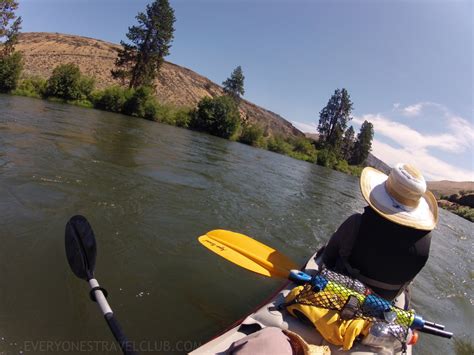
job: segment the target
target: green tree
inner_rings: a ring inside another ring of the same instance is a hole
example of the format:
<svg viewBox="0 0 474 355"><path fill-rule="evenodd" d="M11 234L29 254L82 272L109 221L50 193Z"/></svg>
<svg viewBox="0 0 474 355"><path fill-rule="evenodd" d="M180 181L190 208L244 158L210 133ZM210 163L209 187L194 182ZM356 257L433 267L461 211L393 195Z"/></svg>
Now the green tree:
<svg viewBox="0 0 474 355"><path fill-rule="evenodd" d="M236 104L234 100L227 96L222 96L214 98L204 97L198 104L198 106L194 113L189 127L199 130L205 131L213 135L225 138L229 138L234 135L240 125L240 115Z"/></svg>
<svg viewBox="0 0 474 355"><path fill-rule="evenodd" d="M326 105L320 113L320 117L318 126L319 136L319 140L322 146L332 149L338 154L339 153L344 131L345 131L348 121L352 120L351 113L354 104L350 101L350 97L346 89L343 88L342 90L336 89L334 93Z"/></svg>
<svg viewBox="0 0 474 355"><path fill-rule="evenodd" d="M18 7L18 2L14 0L0 0L0 43L2 46L0 57L5 57L11 55L14 51L14 47L17 42L22 20L21 17L16 17L15 12ZM13 22L10 24L11 20Z"/></svg>
<svg viewBox="0 0 474 355"><path fill-rule="evenodd" d="M142 86L152 86L160 68L164 61L164 57L168 55L174 35L174 24L175 20L174 11L171 7L168 0L157 0L147 6L145 12L140 12L136 17L138 25L129 27L127 35L129 42L121 41L122 49L120 49L115 64L117 68L111 71L114 78L120 79L124 82L129 79L129 88L136 88Z"/></svg>
<svg viewBox="0 0 474 355"><path fill-rule="evenodd" d="M355 143L355 132L352 126L351 126L344 132L344 137L342 141L341 154L343 159L347 161L349 161L352 155Z"/></svg>
<svg viewBox="0 0 474 355"><path fill-rule="evenodd" d="M18 7L18 2L14 0L0 0L0 92L9 92L15 89L18 83L23 66L22 57L20 53L14 52L14 47L18 40L18 35L21 28L21 17L16 17L15 12Z"/></svg>
<svg viewBox="0 0 474 355"><path fill-rule="evenodd" d="M362 125L359 133L358 133L356 142L354 147L353 154L351 159L351 163L359 165L364 163L368 156L368 155L372 148L372 142L374 134L373 124L366 120L365 120Z"/></svg>
<svg viewBox="0 0 474 355"><path fill-rule="evenodd" d="M9 92L16 89L21 73L23 66L21 53L15 52L7 56L0 56L0 92Z"/></svg>
<svg viewBox="0 0 474 355"><path fill-rule="evenodd" d="M241 66L237 66L232 72L230 77L223 82L223 88L225 93L233 98L238 102L241 95L243 96L245 92L244 89L244 80L245 78Z"/></svg>
<svg viewBox="0 0 474 355"><path fill-rule="evenodd" d="M67 100L83 100L88 98L92 91L94 86L94 80L82 75L78 66L74 64L71 63L67 64L61 64L56 67L47 82L45 93L46 96L52 96Z"/></svg>

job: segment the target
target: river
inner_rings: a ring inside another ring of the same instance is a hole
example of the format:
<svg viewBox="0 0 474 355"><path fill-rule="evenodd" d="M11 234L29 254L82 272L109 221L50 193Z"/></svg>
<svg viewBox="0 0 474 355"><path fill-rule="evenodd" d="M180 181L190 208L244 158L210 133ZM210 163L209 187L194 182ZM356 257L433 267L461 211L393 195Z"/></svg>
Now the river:
<svg viewBox="0 0 474 355"><path fill-rule="evenodd" d="M64 226L71 215L84 214L95 229L98 246L96 277L109 292L109 301L129 338L166 353L190 350L249 311L283 282L258 276L231 264L206 250L197 241L197 237L210 230L220 228L241 232L272 246L301 263L328 240L330 235L345 218L365 205L359 191L357 178L270 152L187 130L115 114L32 99L0 95L0 354L67 353L79 346L99 355L113 340L102 317L88 296L88 285L74 276L68 266L64 250ZM473 224L441 209L439 226L434 232L430 259L414 284L413 300L415 309L427 319L442 323L456 334L456 339L448 340L423 334L415 349L416 354L468 353L472 346L472 322L474 318L473 269Z"/></svg>

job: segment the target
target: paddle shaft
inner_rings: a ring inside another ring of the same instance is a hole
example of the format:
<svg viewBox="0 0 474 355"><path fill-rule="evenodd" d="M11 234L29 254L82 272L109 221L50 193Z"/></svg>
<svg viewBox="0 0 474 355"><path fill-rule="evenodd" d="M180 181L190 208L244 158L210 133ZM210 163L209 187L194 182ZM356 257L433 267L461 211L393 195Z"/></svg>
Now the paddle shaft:
<svg viewBox="0 0 474 355"><path fill-rule="evenodd" d="M453 334L452 332L448 332L435 327L429 326L430 325L425 325L421 328L417 329L418 331L429 334L439 336L444 338L448 338L448 339L452 338Z"/></svg>
<svg viewBox="0 0 474 355"><path fill-rule="evenodd" d="M136 355L136 352L133 351L133 347L126 337L119 323L115 317L111 308L107 301L107 300L97 280L93 278L88 281L96 301L110 329L116 340L119 344L122 350L125 355Z"/></svg>

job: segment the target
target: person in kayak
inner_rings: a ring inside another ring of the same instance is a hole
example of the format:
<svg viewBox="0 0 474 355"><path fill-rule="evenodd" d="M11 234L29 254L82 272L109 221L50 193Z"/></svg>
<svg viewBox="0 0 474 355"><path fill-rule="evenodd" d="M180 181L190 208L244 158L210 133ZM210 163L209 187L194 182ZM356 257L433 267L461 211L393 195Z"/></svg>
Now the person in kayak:
<svg viewBox="0 0 474 355"><path fill-rule="evenodd" d="M330 269L358 279L379 295L389 300L393 300L402 293L428 261L431 239L431 231L435 228L438 218L437 201L431 192L427 190L425 179L417 168L407 164L397 164L391 171L389 176L373 168L367 167L362 172L360 180L361 192L368 205L362 214L356 213L346 219L332 236L322 252L323 263ZM405 307L410 306L407 301Z"/></svg>

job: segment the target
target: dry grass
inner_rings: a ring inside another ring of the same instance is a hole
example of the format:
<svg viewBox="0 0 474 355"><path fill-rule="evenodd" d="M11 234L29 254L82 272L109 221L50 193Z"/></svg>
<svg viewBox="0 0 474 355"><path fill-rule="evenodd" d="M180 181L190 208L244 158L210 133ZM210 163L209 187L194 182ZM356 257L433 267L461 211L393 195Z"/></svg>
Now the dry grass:
<svg viewBox="0 0 474 355"><path fill-rule="evenodd" d="M118 45L90 38L56 33L25 33L21 35L20 41L16 48L23 53L25 62L24 75L29 76L33 75L48 78L57 65L67 63L73 63L79 66L82 72L95 78L97 88L102 88L119 83L114 80L110 73L114 66ZM195 106L200 99L206 96L222 95L222 88L208 79L188 69L166 61L156 82L156 95L159 100L164 103L181 106ZM241 104L242 117L247 117L251 123L257 123L263 127L268 135L281 134L287 136L302 136L301 132L280 116L247 101L243 100Z"/></svg>
<svg viewBox="0 0 474 355"><path fill-rule="evenodd" d="M428 188L438 199L442 195L448 196L459 193L459 191L463 190L467 191L470 190L474 190L474 182L461 182L442 180L444 181L431 181L427 182Z"/></svg>

